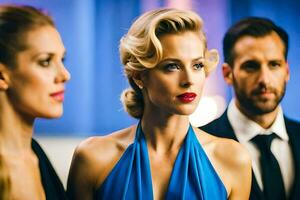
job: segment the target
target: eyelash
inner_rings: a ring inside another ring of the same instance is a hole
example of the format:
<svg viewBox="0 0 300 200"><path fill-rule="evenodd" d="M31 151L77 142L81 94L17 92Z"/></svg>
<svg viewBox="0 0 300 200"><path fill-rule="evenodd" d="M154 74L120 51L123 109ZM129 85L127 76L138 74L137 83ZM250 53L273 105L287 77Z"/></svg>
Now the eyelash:
<svg viewBox="0 0 300 200"><path fill-rule="evenodd" d="M38 62L40 66L45 67L46 67L50 66L52 61L52 57L47 57L49 58L42 59ZM62 63L65 63L66 59L64 56L61 60Z"/></svg>
<svg viewBox="0 0 300 200"><path fill-rule="evenodd" d="M205 66L204 65L201 61L201 63L197 63L193 66L197 69L201 69ZM198 67L195 67L196 66Z"/></svg>
<svg viewBox="0 0 300 200"><path fill-rule="evenodd" d="M173 63L169 63L171 64L167 64L165 67L165 70L168 71L180 70L180 68L181 68L179 64ZM195 70L199 70L203 68L204 66L205 65L201 62L199 63L197 63L193 65L193 67Z"/></svg>
<svg viewBox="0 0 300 200"><path fill-rule="evenodd" d="M269 64L273 67L280 67L281 65L281 63L279 62L272 62Z"/></svg>
<svg viewBox="0 0 300 200"><path fill-rule="evenodd" d="M167 71L172 71L181 69L180 68L180 66L178 64L174 63L169 63L171 64L167 64L165 67L166 72Z"/></svg>
<svg viewBox="0 0 300 200"><path fill-rule="evenodd" d="M39 61L39 65L43 67L47 67L51 64L52 58L50 57L43 59Z"/></svg>

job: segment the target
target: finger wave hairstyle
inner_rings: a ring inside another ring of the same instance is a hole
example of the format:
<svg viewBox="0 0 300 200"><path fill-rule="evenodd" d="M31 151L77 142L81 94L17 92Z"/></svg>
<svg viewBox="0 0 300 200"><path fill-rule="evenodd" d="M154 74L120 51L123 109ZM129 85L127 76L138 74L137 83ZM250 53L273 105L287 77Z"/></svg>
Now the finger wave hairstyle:
<svg viewBox="0 0 300 200"><path fill-rule="evenodd" d="M153 68L162 60L163 52L162 46L159 38L163 35L181 33L187 31L199 32L199 35L203 41L206 50L206 38L203 30L203 22L199 15L192 11L173 9L160 9L147 12L140 16L131 26L127 34L122 37L120 41L120 53L121 61L124 66L124 70L129 82L131 88L126 89L122 92L121 99L125 110L133 117L139 119L142 117L144 108L143 96L141 90L133 80L134 73ZM214 67L211 65L205 65L205 71L207 75Z"/></svg>

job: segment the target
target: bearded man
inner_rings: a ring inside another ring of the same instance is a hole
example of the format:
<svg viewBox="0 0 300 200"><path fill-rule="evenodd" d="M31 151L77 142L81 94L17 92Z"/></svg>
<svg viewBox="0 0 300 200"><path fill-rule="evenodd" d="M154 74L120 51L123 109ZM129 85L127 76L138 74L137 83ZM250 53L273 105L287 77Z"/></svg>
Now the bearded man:
<svg viewBox="0 0 300 200"><path fill-rule="evenodd" d="M256 17L250 17L242 20L233 25L226 33L223 40L224 63L222 67L223 76L227 84L232 85L235 94L228 107L221 117L200 128L207 132L212 133L220 137L230 138L238 141L248 149L252 158L252 186L250 200L271 200L300 199L300 123L287 118L283 113L280 103L285 93L286 85L290 77L289 66L287 61L288 47L288 35L285 30L278 26L269 19Z"/></svg>

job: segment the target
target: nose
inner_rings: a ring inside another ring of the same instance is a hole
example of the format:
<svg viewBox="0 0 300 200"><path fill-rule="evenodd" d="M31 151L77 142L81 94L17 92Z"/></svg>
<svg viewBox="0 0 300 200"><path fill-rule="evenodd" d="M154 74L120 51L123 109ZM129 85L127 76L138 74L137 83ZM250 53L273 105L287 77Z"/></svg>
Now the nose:
<svg viewBox="0 0 300 200"><path fill-rule="evenodd" d="M180 86L183 87L187 88L191 86L192 84L193 86L193 74L192 70L186 69L185 69L181 71L180 82Z"/></svg>
<svg viewBox="0 0 300 200"><path fill-rule="evenodd" d="M71 76L69 72L65 67L64 64L62 64L58 66L58 69L57 74L55 80L56 83L64 83L68 81L69 79L70 81Z"/></svg>
<svg viewBox="0 0 300 200"><path fill-rule="evenodd" d="M271 76L270 69L269 70L268 66L262 66L259 72L258 83L262 86L268 86L270 83Z"/></svg>

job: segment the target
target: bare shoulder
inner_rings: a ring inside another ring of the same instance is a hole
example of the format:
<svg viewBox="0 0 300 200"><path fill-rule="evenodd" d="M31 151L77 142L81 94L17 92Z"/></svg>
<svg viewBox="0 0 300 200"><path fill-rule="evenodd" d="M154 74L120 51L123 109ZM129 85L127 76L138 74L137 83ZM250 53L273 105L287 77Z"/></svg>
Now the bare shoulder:
<svg viewBox="0 0 300 200"><path fill-rule="evenodd" d="M215 170L221 179L224 184L226 188L229 199L248 199L250 190L251 182L251 158L248 150L239 143L231 139L221 138L212 135L196 128L194 128L196 134L198 139L206 153ZM240 187L244 184L244 188Z"/></svg>
<svg viewBox="0 0 300 200"><path fill-rule="evenodd" d="M227 164L233 166L245 165L249 165L250 162L251 164L251 158L247 149L241 145L241 144L234 140L230 139L217 137L203 131L196 128L195 131L198 139L201 144L206 152L207 153L211 155L216 159L223 161Z"/></svg>
<svg viewBox="0 0 300 200"><path fill-rule="evenodd" d="M136 125L131 127L114 132L105 136L97 136L88 138L80 143L76 148L74 153L71 167L70 172L70 176L78 176L78 172L91 184L97 187L102 184L106 177L120 158L128 146L134 141ZM86 174L82 174L84 170Z"/></svg>
<svg viewBox="0 0 300 200"><path fill-rule="evenodd" d="M84 158L89 160L90 159L97 161L97 160L101 161L105 161L106 159L110 159L114 154L118 154L120 152L124 151L130 143L132 143L134 139L135 130L135 126L131 126L131 127L114 132L109 134L105 136L95 136L88 138L80 143L77 147L75 153L75 155L77 155Z"/></svg>

